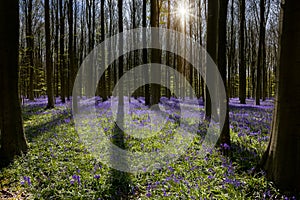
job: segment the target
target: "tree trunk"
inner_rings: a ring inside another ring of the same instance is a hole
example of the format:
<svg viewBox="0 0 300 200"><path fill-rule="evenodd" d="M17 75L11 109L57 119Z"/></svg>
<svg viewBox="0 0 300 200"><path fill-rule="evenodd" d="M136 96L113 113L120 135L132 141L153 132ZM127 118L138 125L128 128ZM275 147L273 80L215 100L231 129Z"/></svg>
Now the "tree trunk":
<svg viewBox="0 0 300 200"><path fill-rule="evenodd" d="M65 31L65 17L63 1L61 0L59 0L60 18L60 91L61 99L62 103L65 103L65 65L65 58L64 53L65 49L64 45Z"/></svg>
<svg viewBox="0 0 300 200"><path fill-rule="evenodd" d="M150 13L151 13L150 21L151 27L159 27L159 8L158 1L156 0L152 0L151 3L151 9ZM152 98L150 103L152 104L150 105L154 105L159 103L161 95L161 86L158 84L151 84L151 96ZM151 63L156 63L160 64L161 62L161 55L160 50L156 49L152 49L151 52ZM151 78L153 77L157 77L159 80L161 75L161 74L160 70L156 69L151 69ZM154 42L159 44L159 35L157 34L152 33L151 36L151 42L154 43Z"/></svg>
<svg viewBox="0 0 300 200"><path fill-rule="evenodd" d="M234 62L235 46L234 38L235 40L234 33L234 0L231 0L231 10L230 14L231 18L230 29L230 50L228 64L228 80L227 84L228 98L232 97L231 86L231 70L234 64Z"/></svg>
<svg viewBox="0 0 300 200"><path fill-rule="evenodd" d="M219 20L218 22L219 16L218 18L219 10L219 1L217 0L209 0L208 3L208 13L207 34L207 51L215 63L218 63L218 26ZM211 119L211 113L212 115L211 106L211 98L208 89L207 85L206 84L205 95L205 111L206 119L209 120ZM207 74L212 74L207 71L211 70L211 67L207 67L206 70ZM216 92L214 91L209 91L212 92ZM207 84L208 80L206 80ZM206 79L208 78L207 76Z"/></svg>
<svg viewBox="0 0 300 200"><path fill-rule="evenodd" d="M147 21L147 0L143 0L143 6L142 11L143 9L143 15L142 24L143 28L146 28L147 26L146 19ZM149 84L145 84L145 105L148 106L150 105L150 86ZM143 51L143 64L146 64L148 61L148 52L146 48L144 48ZM148 82L149 78L149 71L145 71L144 74L146 80L144 81ZM147 39L146 33L144 30L143 35L143 42L146 43ZM144 46L146 45L145 43Z"/></svg>
<svg viewBox="0 0 300 200"><path fill-rule="evenodd" d="M262 83L261 85L262 79L262 73L263 67L264 57L263 57L265 34L264 22L265 16L265 0L260 0L260 19L259 36L258 55L256 73L256 105L260 105L260 101L262 89Z"/></svg>
<svg viewBox="0 0 300 200"><path fill-rule="evenodd" d="M104 5L105 1L103 0L101 0L101 43L104 42L105 38L105 32L104 9ZM106 77L106 71L105 71L102 76L104 77L101 77L103 82L102 82L103 84L102 89L103 87L102 96L101 94L103 101L106 101L107 99L107 95L106 80L107 82ZM105 63L106 65L106 61L104 49L101 50L102 56L101 54L101 59L103 59L103 64Z"/></svg>
<svg viewBox="0 0 300 200"><path fill-rule="evenodd" d="M34 47L34 38L32 30L32 1L34 0L29 0L28 3L27 15L26 28L26 36L27 50L27 54L29 61L29 98L30 100L34 100L34 95L33 91L34 87L33 85L34 73L34 65L33 61L34 57L33 55Z"/></svg>
<svg viewBox="0 0 300 200"><path fill-rule="evenodd" d="M0 121L1 143L0 158L4 160L12 160L15 155L19 155L26 152L28 147L24 134L20 103L18 93L18 78L19 40L19 0L11 0L9 1L0 1L0 11L1 15L0 20L0 38L1 42L0 49L0 97Z"/></svg>
<svg viewBox="0 0 300 200"><path fill-rule="evenodd" d="M50 11L49 4L49 0L45 0L45 27L46 45L46 70L47 88L47 94L48 100L47 107L45 108L49 109L54 108L54 100L52 83L53 81L53 69L51 57L51 49L50 51L51 46L50 29L50 16L49 9Z"/></svg>
<svg viewBox="0 0 300 200"><path fill-rule="evenodd" d="M259 39L258 56L257 65L257 69L256 74L257 72L256 94L256 105L260 105L260 100L262 88L262 78L261 74L264 67L263 61L264 63L265 58L262 58L265 56L263 52L266 50L264 50L265 36L265 24L264 19L265 19L264 15L265 11L265 0L261 0L260 3L260 34Z"/></svg>
<svg viewBox="0 0 300 200"><path fill-rule="evenodd" d="M283 22L282 27L280 61L277 79L277 94L275 107L274 120L272 126L272 135L267 152L266 151L267 158L263 164L264 167L267 173L267 177L275 182L280 188L300 192L300 156L300 119L298 116L300 112L300 84L299 77L300 71L299 64L300 60L298 54L300 50L300 25L299 21L300 17L300 2L297 0L290 0L283 3L282 16Z"/></svg>
<svg viewBox="0 0 300 200"><path fill-rule="evenodd" d="M74 35L73 30L74 32L73 25L73 0L69 0L68 12L69 16L68 15L69 31L69 45L68 49L69 59L69 68L70 72L69 83L69 87L68 87L70 92L73 91L73 86L75 82L77 72L77 68L74 61L74 49L73 44ZM72 104L73 112L76 113L77 113L78 109L77 100L77 94L76 90L74 90L75 92L72 99ZM68 94L69 97L72 94Z"/></svg>
<svg viewBox="0 0 300 200"><path fill-rule="evenodd" d="M245 49L245 0L240 0L240 43L239 50L240 54L239 71L239 97L241 105L246 103L246 76Z"/></svg>
<svg viewBox="0 0 300 200"><path fill-rule="evenodd" d="M166 76L165 80L167 85L167 87L165 87L166 97L170 99L171 95L171 91L170 88L171 84L170 80L171 74L167 73L166 72L165 78ZM171 25L171 4L170 0L168 0L167 3L167 29L170 29ZM166 52L166 65L170 67L171 63L171 54L170 52ZM169 32L167 33L166 46L169 47L170 45L170 36Z"/></svg>
<svg viewBox="0 0 300 200"><path fill-rule="evenodd" d="M59 12L59 1L57 0L55 0L56 7L55 12L55 39L54 43L55 59L55 73L56 71L55 80L55 96L58 97L59 95L59 46Z"/></svg>
<svg viewBox="0 0 300 200"><path fill-rule="evenodd" d="M225 87L225 90L227 90L226 81L226 73L227 75L226 68L227 68L226 63L226 38L227 38L226 34L227 16L228 0L219 0L219 6L220 4L219 11L219 34L218 39L219 37L218 46L218 67L222 77L223 83ZM227 91L226 93L226 99L220 99L221 103L221 104L225 102L226 102L226 109L220 111L220 115L225 115L225 120L223 128L219 139L218 144L222 144L226 143L226 144L230 145L229 119L228 102Z"/></svg>

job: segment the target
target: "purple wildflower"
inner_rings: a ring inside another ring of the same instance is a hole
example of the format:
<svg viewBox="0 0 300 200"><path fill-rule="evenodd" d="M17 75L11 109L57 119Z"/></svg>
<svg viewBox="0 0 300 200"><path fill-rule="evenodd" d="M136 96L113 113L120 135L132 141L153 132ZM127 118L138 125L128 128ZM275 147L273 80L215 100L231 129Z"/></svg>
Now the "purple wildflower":
<svg viewBox="0 0 300 200"><path fill-rule="evenodd" d="M31 182L30 177L27 176L23 176L24 181L21 181L21 184L24 185L26 183L29 187L31 184Z"/></svg>
<svg viewBox="0 0 300 200"><path fill-rule="evenodd" d="M71 182L72 185L76 180L79 186L81 181L80 180L80 176L78 175L74 175L72 176L73 180L73 183Z"/></svg>
<svg viewBox="0 0 300 200"><path fill-rule="evenodd" d="M148 192L146 195L147 197L151 197L151 193Z"/></svg>
<svg viewBox="0 0 300 200"><path fill-rule="evenodd" d="M99 179L101 177L99 176L101 175L98 174L94 175L95 180L96 179Z"/></svg>

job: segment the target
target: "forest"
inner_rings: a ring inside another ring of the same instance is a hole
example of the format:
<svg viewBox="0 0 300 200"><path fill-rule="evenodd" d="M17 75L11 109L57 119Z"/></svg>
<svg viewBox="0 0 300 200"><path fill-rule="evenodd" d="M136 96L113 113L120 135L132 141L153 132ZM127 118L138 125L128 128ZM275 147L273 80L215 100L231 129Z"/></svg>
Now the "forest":
<svg viewBox="0 0 300 200"><path fill-rule="evenodd" d="M294 0L7 0L0 3L0 199L242 199L300 199L300 80L298 76L300 72L300 1Z"/></svg>

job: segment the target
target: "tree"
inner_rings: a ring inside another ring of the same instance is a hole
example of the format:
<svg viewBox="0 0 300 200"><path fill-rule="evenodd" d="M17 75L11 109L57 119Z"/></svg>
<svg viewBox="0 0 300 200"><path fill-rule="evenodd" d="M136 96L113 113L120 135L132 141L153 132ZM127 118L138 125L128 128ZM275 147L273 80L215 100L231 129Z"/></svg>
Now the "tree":
<svg viewBox="0 0 300 200"><path fill-rule="evenodd" d="M142 12L143 12L142 24L143 28L146 28L147 26L147 0L143 0ZM150 105L150 89L149 84L146 84L145 87L145 105ZM146 48L144 48L143 51L143 64L146 64L148 59L147 58L148 52ZM146 35L146 31L144 31L143 34L143 42L146 43L147 40ZM145 73L144 76L146 77L146 81L148 81L149 73L148 71L143 72ZM145 47L146 44L144 44Z"/></svg>
<svg viewBox="0 0 300 200"><path fill-rule="evenodd" d="M72 91L73 84L75 80L76 76L76 72L74 64L74 59L73 42L73 30L73 21L74 23L73 16L73 0L69 0L68 5L68 15L69 33L69 39L68 52L69 60L68 58L69 64L69 70L71 74L69 79L69 83L70 89L68 90Z"/></svg>
<svg viewBox="0 0 300 200"><path fill-rule="evenodd" d="M55 65L54 63L55 69L55 96L58 97L59 95L59 56L60 58L59 49L59 14L59 0L52 0L52 2L55 6L54 14L52 14L56 16L52 16L56 19L52 21L56 22L55 23L55 31L54 42L55 60Z"/></svg>
<svg viewBox="0 0 300 200"><path fill-rule="evenodd" d="M68 49L69 59L69 68L71 73L69 80L69 90L72 91L73 87L73 85L75 82L77 70L77 67L75 66L74 57L74 48L73 43L74 35L73 30L74 32L73 25L73 0L69 0L68 13L69 32L69 45ZM72 100L73 110L76 114L78 110L77 93L76 91L75 93Z"/></svg>
<svg viewBox="0 0 300 200"><path fill-rule="evenodd" d="M167 29L170 29L171 25L171 4L170 0L168 0L167 3ZM170 100L171 94L171 92L169 88L170 86L171 85L170 80L170 75L172 74L166 73L166 78L167 84L169 87L166 87L166 95ZM170 52L166 52L166 65L169 66L171 65L171 54ZM170 46L170 34L168 31L167 35L166 44L167 47Z"/></svg>
<svg viewBox="0 0 300 200"><path fill-rule="evenodd" d="M61 99L62 103L65 103L65 65L65 57L64 53L65 49L64 45L65 41L65 14L63 2L62 0L59 0L60 19L60 85L61 83L60 91Z"/></svg>
<svg viewBox="0 0 300 200"><path fill-rule="evenodd" d="M151 1L150 12L151 14L150 19L150 23L151 27L159 27L159 4L157 0L153 0ZM159 103L161 95L160 93L161 88L159 84L152 84L151 87L151 94L152 98L151 101L151 105L154 105ZM161 54L159 49L152 49L151 54L151 63L156 63L160 64L161 62ZM160 70L156 69L151 69L151 77L158 77L159 80L161 75L161 74ZM151 34L152 38L151 39L152 41L150 42L154 43L154 42L159 44L159 36L157 32Z"/></svg>
<svg viewBox="0 0 300 200"><path fill-rule="evenodd" d="M245 52L245 0L240 0L240 35L239 58L239 97L241 105L246 103L246 71Z"/></svg>
<svg viewBox="0 0 300 200"><path fill-rule="evenodd" d="M264 23L265 17L265 0L260 0L260 29L258 53L257 67L256 74L257 72L256 89L256 105L260 105L261 89L261 81L262 83L261 76L262 68L264 68L264 64L265 58L263 58L265 53L264 54L265 32L265 21Z"/></svg>
<svg viewBox="0 0 300 200"><path fill-rule="evenodd" d="M124 94L123 87L121 84L119 88L118 101L118 107L117 120L118 124L115 124L115 128L114 131L115 137L114 137L112 142L119 147L123 149L125 149L125 136L123 130L120 128L123 126L124 122ZM113 186L118 189L121 194L126 195L128 194L129 190L129 182L128 175L126 172L120 171L113 169L111 173L112 179L111 181ZM118 67L119 73L119 80L123 75L124 60L123 51L123 37L119 37L119 49L120 53L119 62L119 69ZM118 22L119 32L122 33L123 31L123 0L118 0L117 7L118 5ZM126 158L122 155L116 155L116 152L112 151L111 159L115 162L116 162L115 158L117 157L124 161ZM118 192L114 197L113 195L113 199L121 199Z"/></svg>
<svg viewBox="0 0 300 200"><path fill-rule="evenodd" d="M227 73L226 68L227 68L226 63L226 38L227 38L226 34L227 16L228 0L219 0L219 24L218 49L218 67L226 90L227 90L226 83L226 77ZM226 101L226 110L222 110L220 113L221 115L225 115L225 122L221 133L220 138L218 143L221 144L227 143L226 144L230 145L230 138L229 123L228 98L226 95L226 99L220 99L221 103L225 103Z"/></svg>
<svg viewBox="0 0 300 200"><path fill-rule="evenodd" d="M215 63L219 63L217 62L218 56L218 50L217 46L218 42L218 24L219 16L218 18L219 12L219 1L217 0L209 0L208 3L208 12L207 33L207 51L208 53ZM211 103L212 105L211 98L208 89L207 85L205 91L205 111L206 119L209 120L211 119L212 110L211 109ZM206 68L207 73L205 74L211 74L207 72L212 69L209 67ZM206 80L206 83L209 81L210 80ZM207 75L206 79L209 77ZM215 91L210 91L210 92L214 92Z"/></svg>
<svg viewBox="0 0 300 200"><path fill-rule="evenodd" d="M119 77L117 78L121 79L122 75L123 77L124 65L123 47L123 38L121 37L119 37L119 49L120 53L119 62L118 73ZM118 0L118 19L119 33L122 33L123 31L123 0ZM124 107L123 109L124 103L124 95L122 86L120 86L119 91L119 103L118 112L118 116L121 116L123 122Z"/></svg>
<svg viewBox="0 0 300 200"><path fill-rule="evenodd" d="M0 1L0 14L1 12L0 21L0 38L1 42L0 49L0 88L0 122L1 144L0 157L10 161L15 155L19 155L26 152L28 147L24 134L20 103L18 93L18 78L19 40L19 0L12 0L10 1Z"/></svg>
<svg viewBox="0 0 300 200"><path fill-rule="evenodd" d="M231 72L234 65L235 53L235 45L234 28L234 0L231 0L231 4L230 17L231 15L230 28L230 48L228 62L228 80L227 85L228 97L230 98L232 95L231 86L232 88L231 76Z"/></svg>
<svg viewBox="0 0 300 200"><path fill-rule="evenodd" d="M33 88L34 65L33 61L34 59L34 37L32 29L32 1L34 0L29 0L28 3L27 8L26 19L26 36L27 50L27 54L29 61L29 83L29 98L30 100L34 100L34 95L33 91L34 87Z"/></svg>
<svg viewBox="0 0 300 200"><path fill-rule="evenodd" d="M49 9L50 11L49 4L49 0L45 0L45 28L46 46L46 69L47 87L47 94L48 100L47 107L45 108L49 109L54 108L54 100L52 82L53 82L52 77L53 79L53 69L51 55L51 49L50 51L51 46L50 29L50 18Z"/></svg>
<svg viewBox="0 0 300 200"><path fill-rule="evenodd" d="M104 12L104 2L105 4L104 0L101 0L101 42L104 42L105 38L105 29ZM103 101L106 101L107 100L106 87L106 77L105 72L104 72L102 80L103 86L102 97ZM105 60L105 56L104 49L102 49L101 52L102 52L101 59Z"/></svg>
<svg viewBox="0 0 300 200"><path fill-rule="evenodd" d="M267 173L267 177L275 182L280 188L300 192L300 175L299 171L300 165L300 159L299 155L300 151L300 143L299 139L300 135L300 121L298 115L300 112L300 84L299 77L300 71L299 64L300 38L300 25L299 21L300 17L300 2L296 0L283 1L282 8L281 42L280 58L277 79L277 94L275 104L275 109L270 141L266 152L261 164Z"/></svg>

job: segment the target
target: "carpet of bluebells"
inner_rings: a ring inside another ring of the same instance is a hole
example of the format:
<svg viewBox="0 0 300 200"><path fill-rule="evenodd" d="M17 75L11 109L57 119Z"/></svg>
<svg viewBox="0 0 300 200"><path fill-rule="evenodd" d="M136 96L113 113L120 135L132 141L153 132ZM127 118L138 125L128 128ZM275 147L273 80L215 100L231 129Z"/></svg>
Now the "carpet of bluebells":
<svg viewBox="0 0 300 200"><path fill-rule="evenodd" d="M62 105L58 98L55 109L45 110L47 100L43 97L32 102L26 100L23 106L23 116L26 135L29 145L29 153L16 158L10 166L1 169L0 178L0 198L25 199L198 199L297 199L292 195L286 194L278 190L274 184L266 179L263 171L252 175L253 169L260 160L268 142L273 109L273 100L267 100L260 106L255 106L253 100L247 100L247 105L240 105L238 99L230 99L230 125L232 145L222 144L220 148L210 149L205 157L199 155L199 145L200 140L196 140L185 153L176 161L172 163L167 163L165 168L149 172L137 174L123 174L116 177L116 172L104 164L96 160L81 141L76 131L70 108L70 102ZM175 110L159 135L152 138L138 141L126 136L126 147L134 151L148 151L163 148L164 141L168 141L172 136L172 131L178 122ZM108 134L113 132L114 125L111 121L110 103L98 101L95 106L101 115L102 125ZM152 123L144 115L143 98L130 100L133 107L134 123L144 127ZM165 104L174 105L179 101L175 99L168 100L161 99ZM111 179L118 179L118 183L127 183L126 191ZM222 153L221 148L229 150L227 154ZM203 102L199 112L204 113Z"/></svg>

